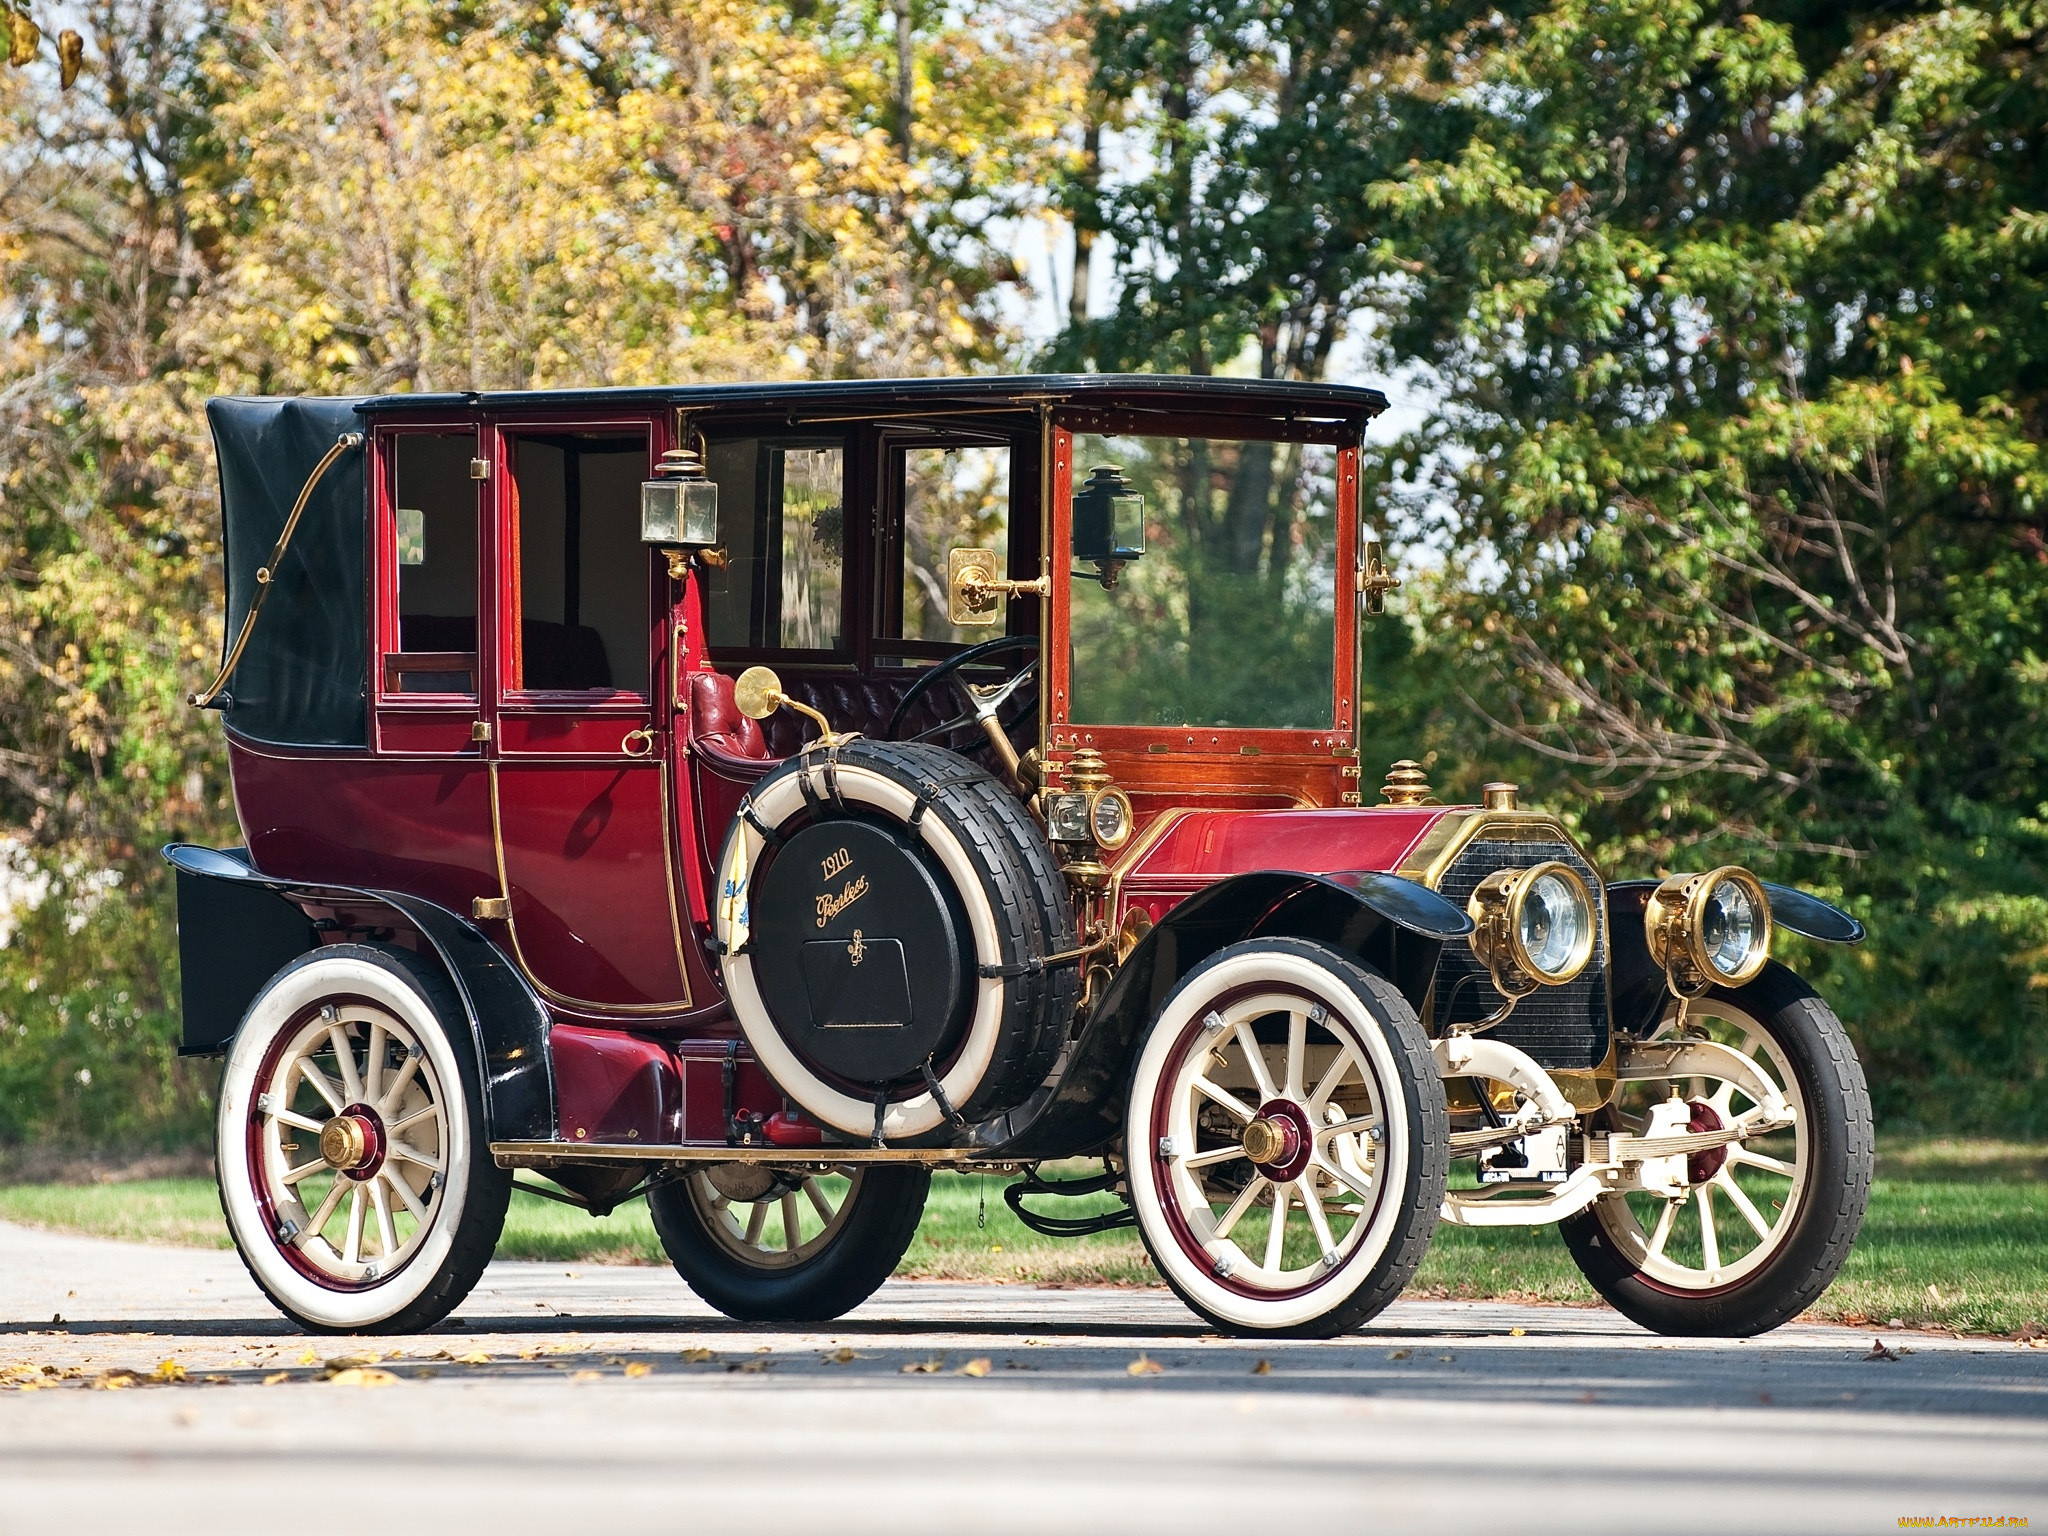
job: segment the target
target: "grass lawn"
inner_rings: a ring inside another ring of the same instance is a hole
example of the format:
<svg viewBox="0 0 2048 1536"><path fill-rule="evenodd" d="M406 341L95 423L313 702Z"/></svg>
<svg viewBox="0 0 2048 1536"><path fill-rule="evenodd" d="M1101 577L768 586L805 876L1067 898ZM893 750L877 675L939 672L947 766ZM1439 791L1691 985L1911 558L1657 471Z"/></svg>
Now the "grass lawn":
<svg viewBox="0 0 2048 1536"><path fill-rule="evenodd" d="M2048 1327L2048 1149L1993 1142L1924 1141L1886 1145L1868 1219L1847 1267L1811 1315L1819 1318L1880 1326L1899 1323L1996 1334ZM1083 1285L1159 1283L1140 1242L1130 1229L1079 1239L1043 1239L1019 1224L1001 1197L1001 1179L949 1173L936 1175L922 1225L898 1272L909 1277ZM191 1178L113 1184L0 1186L0 1219L132 1240L229 1247L211 1182ZM1584 1303L1595 1299L1552 1231L1439 1228L1411 1294ZM566 1262L665 1262L642 1201L598 1221L567 1206L517 1193L498 1252L500 1256ZM1112 1208L1107 1196L1054 1203L1062 1216Z"/></svg>

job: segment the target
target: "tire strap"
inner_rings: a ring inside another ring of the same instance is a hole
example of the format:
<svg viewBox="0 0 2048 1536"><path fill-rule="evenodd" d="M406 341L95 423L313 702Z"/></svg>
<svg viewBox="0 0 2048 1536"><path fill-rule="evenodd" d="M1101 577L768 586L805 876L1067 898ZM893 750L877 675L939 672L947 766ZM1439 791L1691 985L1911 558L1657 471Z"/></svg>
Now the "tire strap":
<svg viewBox="0 0 2048 1536"><path fill-rule="evenodd" d="M919 1068L928 1089L947 1122L959 1130L964 1130L968 1127L965 1118L950 1101L941 1082L934 1071L932 1055L928 1055Z"/></svg>
<svg viewBox="0 0 2048 1536"><path fill-rule="evenodd" d="M923 817L943 791L952 787L979 782L978 776L958 776L925 783L918 791L912 812L905 824L912 833L919 831Z"/></svg>
<svg viewBox="0 0 2048 1536"><path fill-rule="evenodd" d="M877 1088L874 1100L874 1122L871 1143L872 1148L880 1149L886 1146L883 1132L884 1122L889 1103L887 1085Z"/></svg>
<svg viewBox="0 0 2048 1536"><path fill-rule="evenodd" d="M753 831L763 839L766 851L773 851L781 845L783 836L779 828L772 827L763 822L749 797L742 800L737 814Z"/></svg>
<svg viewBox="0 0 2048 1536"><path fill-rule="evenodd" d="M846 814L847 808L839 783L837 769L838 742L834 741L828 748L824 758L823 775L827 795L839 813Z"/></svg>

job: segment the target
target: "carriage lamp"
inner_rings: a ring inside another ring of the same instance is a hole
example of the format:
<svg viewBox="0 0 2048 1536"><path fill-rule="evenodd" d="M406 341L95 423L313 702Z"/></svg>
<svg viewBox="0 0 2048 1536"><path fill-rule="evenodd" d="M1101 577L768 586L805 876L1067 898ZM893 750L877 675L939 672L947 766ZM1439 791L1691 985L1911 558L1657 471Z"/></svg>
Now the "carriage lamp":
<svg viewBox="0 0 2048 1536"><path fill-rule="evenodd" d="M1093 748L1077 749L1062 775L1067 788L1046 798L1045 811L1048 840L1061 844L1092 845L1113 853L1129 841L1135 822L1134 810L1128 796L1113 785L1102 755Z"/></svg>
<svg viewBox="0 0 2048 1536"><path fill-rule="evenodd" d="M1115 587L1123 566L1142 557L1145 552L1144 500L1118 466L1096 465L1074 498L1072 514L1072 543L1075 559L1096 566L1098 579L1105 588Z"/></svg>
<svg viewBox="0 0 2048 1536"><path fill-rule="evenodd" d="M702 457L693 450L681 448L665 451L651 478L641 484L641 536L643 543L660 546L713 546L718 540L717 484L706 476Z"/></svg>
<svg viewBox="0 0 2048 1536"><path fill-rule="evenodd" d="M1675 875L1664 880L1650 898L1645 911L1646 938L1652 960L1665 970L1673 991L1680 997L1698 997L1714 986L1739 986L1753 979L1768 961L1773 925L1768 896L1758 878L1738 866L1724 866L1700 875Z"/></svg>
<svg viewBox="0 0 2048 1536"><path fill-rule="evenodd" d="M1506 998L1519 998L1544 985L1564 985L1577 977L1591 960L1597 928L1591 893L1584 879L1568 865L1553 860L1527 869L1501 869L1483 879L1468 902L1468 912L1476 925L1470 941L1475 954L1487 968L1496 989Z"/></svg>

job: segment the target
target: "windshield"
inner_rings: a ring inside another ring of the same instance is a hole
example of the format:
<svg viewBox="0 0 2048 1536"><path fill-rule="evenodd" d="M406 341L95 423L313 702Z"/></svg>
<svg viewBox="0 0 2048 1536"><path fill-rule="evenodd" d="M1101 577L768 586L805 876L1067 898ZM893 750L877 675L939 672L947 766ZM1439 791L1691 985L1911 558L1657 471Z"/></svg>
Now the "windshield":
<svg viewBox="0 0 2048 1536"><path fill-rule="evenodd" d="M1116 466L1143 500L1143 554L1109 568L1115 584L1105 587L1089 566L1077 564L1071 586L1072 716L1078 724L1328 729L1333 721L1337 449L1326 444L1076 433L1073 439L1073 482L1078 494L1099 466Z"/></svg>

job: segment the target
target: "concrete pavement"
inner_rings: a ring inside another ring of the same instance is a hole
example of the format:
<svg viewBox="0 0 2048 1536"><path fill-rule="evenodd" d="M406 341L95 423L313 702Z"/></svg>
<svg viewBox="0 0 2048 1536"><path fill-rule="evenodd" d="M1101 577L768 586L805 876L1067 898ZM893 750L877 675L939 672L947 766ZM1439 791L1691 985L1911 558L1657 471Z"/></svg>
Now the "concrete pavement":
<svg viewBox="0 0 2048 1536"><path fill-rule="evenodd" d="M499 1262L449 1325L401 1340L306 1339L270 1310L231 1253L132 1246L0 1224L0 1369L46 1388L0 1393L0 1531L274 1531L287 1524L525 1530L971 1531L1206 1531L1230 1528L1558 1532L1897 1530L1901 1515L2048 1516L2048 1349L1885 1331L1894 1359L1871 1359L1870 1333L1798 1325L1753 1342L1660 1340L1604 1310L1416 1301L1398 1303L1363 1333L1330 1343L1219 1339L1165 1292L896 1283L829 1328L744 1328L712 1314L667 1270ZM87 1391L123 1369L145 1379L170 1359L184 1381ZM377 1389L322 1378L353 1365L399 1378Z"/></svg>

